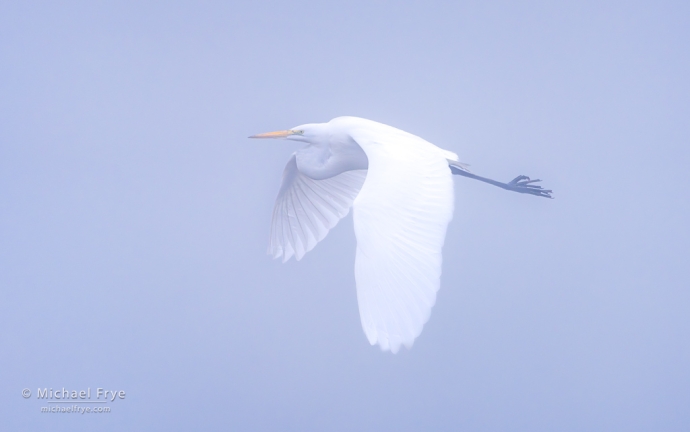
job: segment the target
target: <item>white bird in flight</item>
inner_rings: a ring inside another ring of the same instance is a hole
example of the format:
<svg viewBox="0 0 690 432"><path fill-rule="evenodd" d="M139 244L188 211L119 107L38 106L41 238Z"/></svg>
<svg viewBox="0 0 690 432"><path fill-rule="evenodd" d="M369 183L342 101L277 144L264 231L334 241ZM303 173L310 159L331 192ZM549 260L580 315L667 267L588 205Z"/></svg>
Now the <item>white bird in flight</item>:
<svg viewBox="0 0 690 432"><path fill-rule="evenodd" d="M521 175L507 184L471 174L455 153L440 148L415 135L387 125L357 117L338 117L327 123L301 125L291 129L254 135L249 138L283 138L308 144L292 155L285 168L281 187L274 206L268 252L275 258L283 257L283 263L293 256L298 260L315 247L340 220L353 208L354 229L357 241L355 268L356 289L362 327L371 345L378 344L383 351L397 352L402 344L410 348L429 318L440 284L442 265L442 250L447 226L453 216L454 200L452 174L460 175L489 183L513 191L551 198L551 191L532 184L539 181Z"/></svg>

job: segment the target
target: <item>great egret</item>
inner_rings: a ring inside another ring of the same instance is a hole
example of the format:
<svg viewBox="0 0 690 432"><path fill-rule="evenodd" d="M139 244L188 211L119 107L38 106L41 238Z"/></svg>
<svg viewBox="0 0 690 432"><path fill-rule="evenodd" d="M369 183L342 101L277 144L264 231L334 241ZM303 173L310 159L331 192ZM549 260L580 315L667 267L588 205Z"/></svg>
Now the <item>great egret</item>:
<svg viewBox="0 0 690 432"><path fill-rule="evenodd" d="M306 147L296 151L287 163L273 212L269 249L274 258L283 257L283 263L294 255L298 261L317 244L352 208L357 245L355 268L356 289L362 326L369 342L396 353L402 344L410 348L428 319L439 288L442 262L442 249L447 226L452 217L454 204L452 175L456 174L486 182L509 190L551 198L551 191L532 184L539 181L521 175L507 184L471 174L455 153L440 148L414 135L387 125L356 117L338 117L327 123L301 125L292 129L255 135L249 138L278 138L307 143Z"/></svg>

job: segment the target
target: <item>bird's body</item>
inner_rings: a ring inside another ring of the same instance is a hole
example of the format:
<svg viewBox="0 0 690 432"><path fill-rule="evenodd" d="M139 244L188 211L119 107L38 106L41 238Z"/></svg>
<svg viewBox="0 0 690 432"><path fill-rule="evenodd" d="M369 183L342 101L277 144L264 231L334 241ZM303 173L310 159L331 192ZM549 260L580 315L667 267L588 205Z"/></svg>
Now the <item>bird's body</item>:
<svg viewBox="0 0 690 432"><path fill-rule="evenodd" d="M285 138L309 144L293 154L284 171L282 185L274 207L269 248L270 254L285 261L294 255L299 260L319 242L352 207L355 233L357 240L355 275L361 322L369 342L396 353L402 345L410 347L428 319L440 285L442 250L447 226L452 217L454 201L452 175L464 169L456 154L438 147L414 135L381 123L354 117L338 117L327 123L302 125L290 130L257 135L253 138ZM523 183L506 184L524 188L539 188ZM488 180L467 174L484 181Z"/></svg>

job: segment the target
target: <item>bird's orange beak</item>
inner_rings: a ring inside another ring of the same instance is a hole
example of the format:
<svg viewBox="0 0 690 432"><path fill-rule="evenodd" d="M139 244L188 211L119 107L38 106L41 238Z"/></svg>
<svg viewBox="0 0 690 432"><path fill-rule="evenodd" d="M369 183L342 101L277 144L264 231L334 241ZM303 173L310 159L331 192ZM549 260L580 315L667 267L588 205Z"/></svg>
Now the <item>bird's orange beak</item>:
<svg viewBox="0 0 690 432"><path fill-rule="evenodd" d="M281 130L283 131L279 131L263 133L250 136L249 138L255 138L266 139L270 138L274 139L279 138L284 138L290 135L292 135L296 133L295 131L291 130Z"/></svg>

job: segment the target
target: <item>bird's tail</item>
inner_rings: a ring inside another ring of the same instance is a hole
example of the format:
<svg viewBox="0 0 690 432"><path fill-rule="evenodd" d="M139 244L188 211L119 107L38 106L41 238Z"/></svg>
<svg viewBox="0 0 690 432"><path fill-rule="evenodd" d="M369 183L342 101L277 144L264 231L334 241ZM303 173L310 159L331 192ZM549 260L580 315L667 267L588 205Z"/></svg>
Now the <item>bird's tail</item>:
<svg viewBox="0 0 690 432"><path fill-rule="evenodd" d="M470 172L469 167L471 165L464 163L460 162L456 160L454 160L448 159L449 166L452 166L469 173Z"/></svg>

